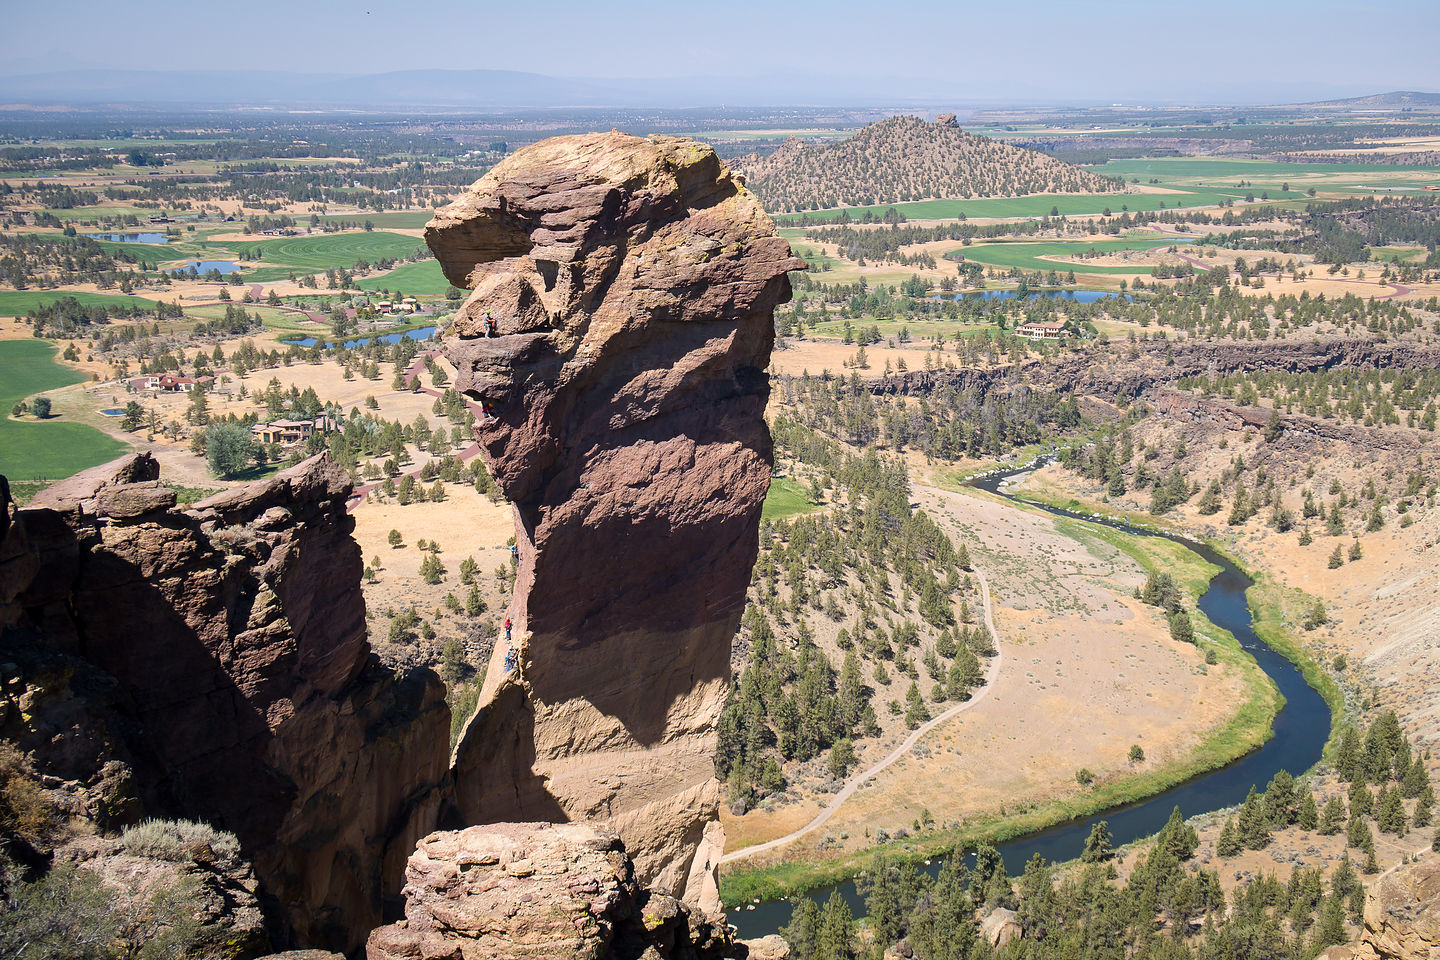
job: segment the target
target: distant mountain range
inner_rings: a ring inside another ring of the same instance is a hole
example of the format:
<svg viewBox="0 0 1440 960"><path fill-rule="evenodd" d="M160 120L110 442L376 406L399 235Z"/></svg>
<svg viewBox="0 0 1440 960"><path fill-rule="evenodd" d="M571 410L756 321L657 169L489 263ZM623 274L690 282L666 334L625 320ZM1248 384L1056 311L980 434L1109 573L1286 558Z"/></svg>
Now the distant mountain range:
<svg viewBox="0 0 1440 960"><path fill-rule="evenodd" d="M938 86L895 79L838 84L827 90L812 77L765 76L628 79L569 78L506 70L409 70L370 74L312 73L268 71L158 71L89 69L0 77L0 104L137 105L224 107L325 108L373 111L412 109L478 110L572 107L625 107L674 108L727 106L912 104L918 89L934 102Z"/></svg>
<svg viewBox="0 0 1440 960"><path fill-rule="evenodd" d="M842 107L897 109L1016 106L1020 105L1079 106L1110 102L1106 99L1041 96L1034 89L938 80L862 75L833 76L767 74L726 77L613 78L561 77L510 70L404 70L379 73L312 73L265 70L184 70L77 69L39 73L0 75L0 105L204 108L328 109L376 113L415 110L450 112L491 112L515 109L587 108ZM1324 103L1372 106L1434 105L1439 94L1399 92ZM1222 84L1211 94L1220 102L1257 102ZM1316 94L1329 91L1323 86L1308 86ZM1004 95L976 96L1000 88Z"/></svg>
<svg viewBox="0 0 1440 960"><path fill-rule="evenodd" d="M854 136L837 143L809 144L793 138L769 155L750 155L734 159L731 164L746 175L748 185L772 212L791 212L847 206L865 206L936 198L1014 196L1038 193L1102 193L1121 189L1123 185L1037 151L970 134L958 128L952 115L933 124L911 116L894 116L863 127Z"/></svg>

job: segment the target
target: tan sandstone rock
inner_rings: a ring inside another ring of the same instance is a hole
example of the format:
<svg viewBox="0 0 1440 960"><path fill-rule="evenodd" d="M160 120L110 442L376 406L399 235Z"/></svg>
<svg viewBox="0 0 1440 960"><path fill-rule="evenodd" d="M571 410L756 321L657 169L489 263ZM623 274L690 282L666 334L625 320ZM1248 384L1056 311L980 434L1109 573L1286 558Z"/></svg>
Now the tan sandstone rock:
<svg viewBox="0 0 1440 960"><path fill-rule="evenodd" d="M723 926L693 915L675 899L641 890L619 838L584 824L491 824L423 837L406 866L406 919L373 931L366 947L367 960L596 960L613 957L692 958L699 960L728 956L733 947Z"/></svg>
<svg viewBox="0 0 1440 960"><path fill-rule="evenodd" d="M1363 928L1359 942L1349 955L1362 960L1435 960L1440 957L1440 856L1431 853L1414 863L1401 865L1370 884L1367 889Z"/></svg>
<svg viewBox="0 0 1440 960"><path fill-rule="evenodd" d="M637 138L614 132L545 140L507 158L431 221L425 235L451 282L474 290L445 339L444 351L457 368L456 386L491 413L475 427L490 472L515 507L519 565L512 606L513 637L495 648L478 709L460 738L454 772L455 823L590 820L606 823L621 835L643 885L718 909L715 870L723 843L716 818L720 787L713 774L715 728L729 682L729 651L757 548L757 526L770 475L771 441L764 419L775 306L790 299L787 271L803 268L757 203L709 148L680 137Z"/></svg>

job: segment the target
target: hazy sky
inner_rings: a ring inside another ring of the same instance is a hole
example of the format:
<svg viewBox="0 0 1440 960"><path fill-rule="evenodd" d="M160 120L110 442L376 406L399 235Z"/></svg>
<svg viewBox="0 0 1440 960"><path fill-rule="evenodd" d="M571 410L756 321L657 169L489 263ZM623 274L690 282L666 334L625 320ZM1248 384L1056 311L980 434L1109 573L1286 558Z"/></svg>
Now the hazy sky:
<svg viewBox="0 0 1440 960"><path fill-rule="evenodd" d="M856 2L849 0L729 0L725 2L565 0L494 2L359 0L54 0L7 3L0 38L0 72L25 73L108 66L147 69L282 69L312 72L375 72L419 68L499 68L561 76L626 77L801 75L851 84L896 85L950 97L1155 100L1185 98L1249 100L1405 89L1440 91L1440 0L1188 0L1079 0Z"/></svg>

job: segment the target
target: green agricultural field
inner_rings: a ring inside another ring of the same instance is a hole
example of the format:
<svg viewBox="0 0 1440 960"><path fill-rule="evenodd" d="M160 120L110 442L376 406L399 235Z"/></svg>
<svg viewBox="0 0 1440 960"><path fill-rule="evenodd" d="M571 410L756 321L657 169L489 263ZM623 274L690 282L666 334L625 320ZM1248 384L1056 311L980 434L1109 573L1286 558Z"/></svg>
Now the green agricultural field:
<svg viewBox="0 0 1440 960"><path fill-rule="evenodd" d="M1113 214L1168 209L1215 206L1226 200L1243 200L1248 190L1230 187L1192 190L1176 187L1184 191L1170 194L1098 194L1094 195L1054 194L1009 198L941 199L844 209L852 218L862 218L867 210L879 218L891 206L910 220L947 220L961 217L1010 219L1043 217L1055 210L1063 216L1099 215L1108 210ZM1269 193L1272 200L1305 200L1305 194L1297 189L1285 192L1273 188ZM812 221L835 219L842 211L838 209L806 213ZM790 214L775 216L776 223L787 225L797 223L800 215Z"/></svg>
<svg viewBox="0 0 1440 960"><path fill-rule="evenodd" d="M126 451L127 446L89 425L67 421L62 417L44 421L17 421L10 418L10 410L18 403L43 392L85 381L85 375L54 362L55 345L42 340L0 341L0 473L15 481L58 480L117 457Z"/></svg>
<svg viewBox="0 0 1440 960"><path fill-rule="evenodd" d="M1170 158L1163 157L1113 160L1105 164L1088 168L1094 172L1108 176L1147 179L1153 177L1163 180L1182 178L1268 181L1317 174L1325 175L1362 173L1405 174L1429 174L1432 178L1440 174L1435 168L1359 163L1306 163L1223 158Z"/></svg>
<svg viewBox="0 0 1440 960"><path fill-rule="evenodd" d="M379 228L391 228L414 229L423 228L434 214L434 210L417 210L413 211L394 211L367 213L322 215L319 220L328 223L363 223L367 221Z"/></svg>
<svg viewBox="0 0 1440 960"><path fill-rule="evenodd" d="M14 317L23 316L45 304L53 303L64 297L73 297L84 306L140 307L153 310L157 301L136 296L103 294L62 290L27 290L23 291L0 291L0 316Z"/></svg>
<svg viewBox="0 0 1440 960"><path fill-rule="evenodd" d="M309 333L316 330L315 324L302 314L263 305L239 303L234 303L260 320L264 327L284 333L292 333L298 331ZM193 318L207 320L222 320L227 306L219 303L185 309L186 315Z"/></svg>
<svg viewBox="0 0 1440 960"><path fill-rule="evenodd" d="M956 250L970 261L998 267L1014 267L1026 270L1056 271L1095 274L1150 274L1153 267L1144 266L1090 265L1083 262L1065 262L1041 258L1074 256L1093 249L1102 253L1126 250L1144 250L1175 245L1183 246L1188 241L1163 240L1131 240L1019 243L976 244Z"/></svg>
<svg viewBox="0 0 1440 960"><path fill-rule="evenodd" d="M143 209L127 206L99 205L65 209L51 209L43 211L65 221L114 220L130 216L149 218L155 216L175 217L180 211L168 210ZM134 231L155 231L161 228L145 225L122 228L117 232Z"/></svg>
<svg viewBox="0 0 1440 960"><path fill-rule="evenodd" d="M362 288L368 290L388 289L393 292L397 290L408 296L442 296L448 292L450 284L443 274L438 260L432 259L403 265L387 273L361 281Z"/></svg>
<svg viewBox="0 0 1440 960"><path fill-rule="evenodd" d="M258 256L269 266L291 268L302 272L313 273L331 269L349 269L359 260L373 261L385 258L411 257L417 248L424 248L424 242L417 238L381 231L269 238L264 240L228 243L223 245L239 253L245 251Z"/></svg>

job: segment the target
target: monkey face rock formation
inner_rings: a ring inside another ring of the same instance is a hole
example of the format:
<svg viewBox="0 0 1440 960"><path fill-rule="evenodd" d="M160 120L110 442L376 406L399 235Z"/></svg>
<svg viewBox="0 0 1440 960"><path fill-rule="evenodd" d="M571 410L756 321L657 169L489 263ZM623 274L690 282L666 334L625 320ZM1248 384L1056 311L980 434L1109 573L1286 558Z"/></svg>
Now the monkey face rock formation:
<svg viewBox="0 0 1440 960"><path fill-rule="evenodd" d="M519 560L512 605L513 638L497 643L477 712L462 735L454 761L454 812L459 823L602 820L622 838L643 886L718 908L713 872L723 841L716 818L720 788L713 775L715 728L729 678L729 652L756 552L759 515L770 477L771 441L764 419L775 306L790 299L787 271L804 268L758 204L709 148L680 137L637 138L614 132L549 139L511 155L431 220L425 236L451 282L474 290L446 337L443 350L458 370L456 387L483 404L489 415L476 426L488 469L515 508Z"/></svg>

